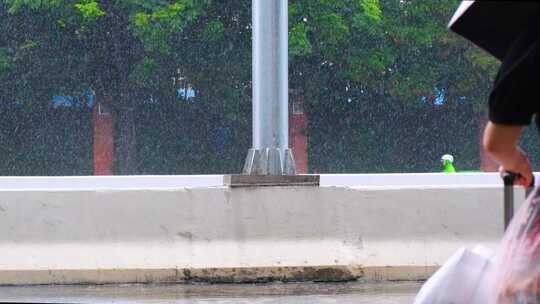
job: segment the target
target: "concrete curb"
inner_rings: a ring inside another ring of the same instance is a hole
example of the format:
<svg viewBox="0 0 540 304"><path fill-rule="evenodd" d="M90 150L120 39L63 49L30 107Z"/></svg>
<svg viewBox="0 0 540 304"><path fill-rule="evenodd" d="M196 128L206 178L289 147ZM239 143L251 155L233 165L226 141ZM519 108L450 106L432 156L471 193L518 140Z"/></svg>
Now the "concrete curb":
<svg viewBox="0 0 540 304"><path fill-rule="evenodd" d="M316 267L273 267L189 269L113 269L91 270L26 270L0 271L0 281L2 286L36 285L91 285L114 284L158 284L181 283L208 283L215 284L248 283L289 282L341 282L361 280L367 282L390 281L421 281L426 279L439 268L435 266L425 267L406 266L400 267L380 267L326 266L318 266Z"/></svg>

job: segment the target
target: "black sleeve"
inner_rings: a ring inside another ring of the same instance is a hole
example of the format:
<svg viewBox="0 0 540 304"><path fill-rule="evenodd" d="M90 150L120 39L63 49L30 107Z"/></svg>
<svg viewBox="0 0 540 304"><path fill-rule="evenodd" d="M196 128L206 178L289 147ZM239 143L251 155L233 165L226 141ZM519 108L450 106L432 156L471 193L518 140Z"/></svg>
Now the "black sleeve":
<svg viewBox="0 0 540 304"><path fill-rule="evenodd" d="M535 112L537 112L536 105L539 101L536 99L540 97L540 84L537 77L533 77L522 71L515 71L496 87L491 94L489 101L489 120L497 124L510 125L529 125Z"/></svg>
<svg viewBox="0 0 540 304"><path fill-rule="evenodd" d="M489 99L489 120L495 123L510 125L529 125L534 114L539 111L540 97L540 76L538 75L540 68L540 35L538 27L532 27L529 31L524 31L522 35L515 41L503 61Z"/></svg>

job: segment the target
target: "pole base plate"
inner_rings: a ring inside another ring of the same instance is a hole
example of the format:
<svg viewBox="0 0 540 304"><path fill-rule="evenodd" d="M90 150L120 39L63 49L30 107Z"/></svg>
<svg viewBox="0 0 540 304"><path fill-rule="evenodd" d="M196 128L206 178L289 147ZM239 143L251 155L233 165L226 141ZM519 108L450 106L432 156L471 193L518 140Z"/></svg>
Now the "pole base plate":
<svg viewBox="0 0 540 304"><path fill-rule="evenodd" d="M276 187L299 186L311 186L318 187L320 184L320 175L226 175L224 178L224 185L234 188L235 187Z"/></svg>

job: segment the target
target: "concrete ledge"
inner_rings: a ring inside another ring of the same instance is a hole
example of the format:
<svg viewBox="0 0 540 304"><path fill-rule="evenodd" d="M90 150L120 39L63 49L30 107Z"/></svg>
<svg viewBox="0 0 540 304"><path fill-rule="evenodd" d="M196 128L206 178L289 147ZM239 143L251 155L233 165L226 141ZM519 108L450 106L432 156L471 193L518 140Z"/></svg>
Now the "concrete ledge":
<svg viewBox="0 0 540 304"><path fill-rule="evenodd" d="M139 284L184 283L209 283L213 284L236 283L300 282L341 282L361 280L367 282L390 281L417 281L424 280L436 271L439 267L414 267L410 266L396 267L384 267L334 266L318 266L316 267L269 267L235 268L183 269L107 269L53 270L30 270L0 271L0 282L5 286L30 285L77 284L90 285L113 284L125 284L132 283Z"/></svg>
<svg viewBox="0 0 540 304"><path fill-rule="evenodd" d="M88 190L92 191L103 190L172 189L222 187L224 183L224 175L185 175L183 176L92 176L70 177L0 177L0 191L26 190ZM411 186L415 187L422 186L447 186L451 185L468 186L502 186L502 181L499 175L495 173L460 173L454 174L432 173L417 173L413 174L326 174L320 175L320 186L357 187L382 187ZM536 173L536 181L540 180L540 174Z"/></svg>
<svg viewBox="0 0 540 304"><path fill-rule="evenodd" d="M99 176L41 177L6 177L0 176L0 191L7 191L22 190L26 191L43 190L88 190L92 191L101 190L122 189L126 190L141 189L166 189L223 187L223 175L177 175L175 176Z"/></svg>
<svg viewBox="0 0 540 304"><path fill-rule="evenodd" d="M400 266L396 267L392 266L380 267L369 267L363 268L363 275L361 279L369 281L423 281L427 279L441 267L439 266L435 266Z"/></svg>
<svg viewBox="0 0 540 304"><path fill-rule="evenodd" d="M490 247L496 246L503 232L503 188L498 186L412 186L380 187L295 187L229 188L225 187L203 188L116 190L0 190L0 284L79 284L184 282L189 281L224 282L257 282L270 280L309 281L362 279L371 280L420 280L426 278L461 246L480 243ZM515 201L523 201L523 190L515 193L522 198Z"/></svg>
<svg viewBox="0 0 540 304"><path fill-rule="evenodd" d="M14 285L31 285L90 284L94 285L107 284L142 283L185 283L183 273L176 269L91 269L67 270L55 269L53 270L6 270L0 271L0 279L1 285L9 286Z"/></svg>

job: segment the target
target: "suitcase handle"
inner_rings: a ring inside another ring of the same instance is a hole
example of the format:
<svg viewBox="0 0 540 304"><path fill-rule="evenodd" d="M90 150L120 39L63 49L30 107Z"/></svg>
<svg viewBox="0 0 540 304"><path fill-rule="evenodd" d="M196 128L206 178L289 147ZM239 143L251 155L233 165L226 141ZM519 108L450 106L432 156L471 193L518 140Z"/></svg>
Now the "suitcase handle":
<svg viewBox="0 0 540 304"><path fill-rule="evenodd" d="M514 194L513 188L515 181L519 175L513 172L505 171L507 172L503 172L502 176L504 184L504 226L506 230L512 219L514 214ZM526 190L527 196L532 191L535 185L535 178L533 174L533 178L531 184Z"/></svg>
<svg viewBox="0 0 540 304"><path fill-rule="evenodd" d="M521 175L516 173L508 171L504 171L502 175L503 181L505 186L513 186L515 182L515 180ZM535 177L533 173L531 184L527 187L529 188L533 188L535 185Z"/></svg>
<svg viewBox="0 0 540 304"><path fill-rule="evenodd" d="M506 171L502 173L502 178L505 186L513 186L515 182L515 181L519 175L515 173L507 171Z"/></svg>

